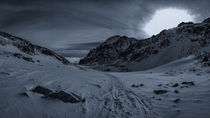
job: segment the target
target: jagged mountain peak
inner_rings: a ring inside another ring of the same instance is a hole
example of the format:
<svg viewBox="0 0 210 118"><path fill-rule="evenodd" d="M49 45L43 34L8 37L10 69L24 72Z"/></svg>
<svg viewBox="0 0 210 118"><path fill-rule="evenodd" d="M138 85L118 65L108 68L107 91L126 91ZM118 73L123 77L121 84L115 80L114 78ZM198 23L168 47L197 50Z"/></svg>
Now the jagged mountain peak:
<svg viewBox="0 0 210 118"><path fill-rule="evenodd" d="M81 62L78 63L83 64L88 64L85 62L98 63L102 64L105 63L109 63L115 60L120 58L122 54L126 51L129 46L137 42L137 39L133 38L131 38L124 36L123 36L116 35L109 38L103 43L99 46L89 52L87 57L79 61Z"/></svg>
<svg viewBox="0 0 210 118"><path fill-rule="evenodd" d="M179 24L178 27L180 27L186 25L193 25L195 23L191 22L183 22Z"/></svg>
<svg viewBox="0 0 210 118"><path fill-rule="evenodd" d="M134 38L130 38L126 36L115 35L111 37L106 40L105 41L103 44L112 44L122 42L127 42L127 43L131 42L135 42L137 40Z"/></svg>

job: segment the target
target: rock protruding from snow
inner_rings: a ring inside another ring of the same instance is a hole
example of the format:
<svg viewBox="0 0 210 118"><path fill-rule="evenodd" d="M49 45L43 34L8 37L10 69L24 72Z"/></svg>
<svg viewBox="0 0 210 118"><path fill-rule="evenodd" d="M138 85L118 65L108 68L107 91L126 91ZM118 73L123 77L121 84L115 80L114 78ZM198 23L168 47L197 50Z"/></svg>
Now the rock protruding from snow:
<svg viewBox="0 0 210 118"><path fill-rule="evenodd" d="M72 93L67 93L64 91L58 91L54 92L47 88L40 86L35 87L33 90L32 88L32 92L36 92L37 93L42 94L45 96L42 98L49 98L58 99L64 102L65 103L76 103L84 101L84 99L83 99L79 96L71 92Z"/></svg>
<svg viewBox="0 0 210 118"><path fill-rule="evenodd" d="M81 97L73 93L67 93L63 91L58 91L60 92L55 92L51 93L45 97L47 98L50 97L48 98L58 99L64 102L65 103L75 103L82 102L82 101Z"/></svg>
<svg viewBox="0 0 210 118"><path fill-rule="evenodd" d="M153 36L150 38L142 40L131 39L124 36L125 37L116 36L112 37L107 40L102 44L95 49L91 50L89 54L85 58L80 61L80 64L87 65L99 70L106 71L133 71L150 69L170 62L178 59L192 55L196 56L200 53L204 51L209 52L210 48L210 23L208 18L202 23L194 23L190 22L186 23L180 23L178 27L172 29L164 30L157 35ZM118 44L125 44L123 46Z"/></svg>
<svg viewBox="0 0 210 118"><path fill-rule="evenodd" d="M69 64L69 61L67 60L63 57L48 49L40 46L34 45L28 41L18 37L10 35L10 34L4 32L0 32L0 45L2 46L6 46L4 45L10 46L10 49L12 45L12 47L16 47L18 49L23 53L31 56L36 55L42 54L45 55L50 56L56 59L64 64ZM15 54L16 54L16 57L25 59L27 58L23 56L20 56L23 54L19 54L13 52ZM33 62L32 61L31 58L29 61ZM12 51L13 50L8 50L11 51ZM9 52L11 53L13 53L11 52Z"/></svg>
<svg viewBox="0 0 210 118"><path fill-rule="evenodd" d="M32 92L41 93L39 94L47 95L51 93L52 91L47 88L40 86L36 86L33 90L32 88Z"/></svg>

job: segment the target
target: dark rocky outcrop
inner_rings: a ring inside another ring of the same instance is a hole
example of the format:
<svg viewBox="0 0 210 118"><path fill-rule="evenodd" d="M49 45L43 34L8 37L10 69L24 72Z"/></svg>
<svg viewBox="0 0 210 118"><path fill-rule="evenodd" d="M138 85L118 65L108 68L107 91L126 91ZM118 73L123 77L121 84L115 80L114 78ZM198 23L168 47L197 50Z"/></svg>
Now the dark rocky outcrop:
<svg viewBox="0 0 210 118"><path fill-rule="evenodd" d="M153 92L156 94L164 94L168 92L167 90L154 90Z"/></svg>
<svg viewBox="0 0 210 118"><path fill-rule="evenodd" d="M39 94L47 95L52 92L52 91L44 87L40 86L36 86L33 90L32 88L32 92L41 93Z"/></svg>
<svg viewBox="0 0 210 118"><path fill-rule="evenodd" d="M33 58L29 57L19 53L14 53L6 51L1 51L0 49L0 55L4 55L8 57L8 56L12 56L16 58L25 60L26 61L34 63L35 61L34 62Z"/></svg>
<svg viewBox="0 0 210 118"><path fill-rule="evenodd" d="M184 81L186 82L182 82L181 84L186 85L195 85L195 83L191 81L190 82Z"/></svg>
<svg viewBox="0 0 210 118"><path fill-rule="evenodd" d="M178 98L173 101L174 103L178 103L182 101Z"/></svg>
<svg viewBox="0 0 210 118"><path fill-rule="evenodd" d="M132 84L133 89L134 88L143 87L145 85L143 84L137 84L139 85Z"/></svg>
<svg viewBox="0 0 210 118"><path fill-rule="evenodd" d="M0 36L1 36L10 40L11 40L12 45L16 47L21 50L21 51L25 53L33 55L31 54L35 54L34 50L35 52L34 45L32 44L28 41L18 37L10 35L10 34L4 32L0 32Z"/></svg>
<svg viewBox="0 0 210 118"><path fill-rule="evenodd" d="M174 90L174 93L178 93L176 94L180 93L178 90Z"/></svg>
<svg viewBox="0 0 210 118"><path fill-rule="evenodd" d="M179 85L180 84L176 83L171 87L178 87Z"/></svg>
<svg viewBox="0 0 210 118"><path fill-rule="evenodd" d="M67 93L64 91L58 91L54 92L51 90L47 88L40 86L36 86L35 88L30 91L44 95L43 99L44 98L48 98L57 99L63 101L65 103L74 103L83 102L86 100L84 99L83 99L79 96L71 92L72 93Z"/></svg>
<svg viewBox="0 0 210 118"><path fill-rule="evenodd" d="M179 24L178 27L180 27L186 25L192 25L194 23L192 22L183 22Z"/></svg>
<svg viewBox="0 0 210 118"><path fill-rule="evenodd" d="M22 60L28 61L34 63L35 61L30 57L23 56L22 54L17 53L13 53L13 56L19 58L20 59L24 59Z"/></svg>

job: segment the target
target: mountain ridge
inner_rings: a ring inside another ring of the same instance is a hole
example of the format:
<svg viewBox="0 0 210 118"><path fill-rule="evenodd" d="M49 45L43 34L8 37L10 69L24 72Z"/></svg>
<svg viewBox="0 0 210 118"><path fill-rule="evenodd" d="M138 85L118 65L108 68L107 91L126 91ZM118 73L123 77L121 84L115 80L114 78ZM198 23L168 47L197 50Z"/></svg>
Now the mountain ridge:
<svg viewBox="0 0 210 118"><path fill-rule="evenodd" d="M79 64L83 65L87 65L99 70L106 71L129 71L144 70L153 68L170 62L180 58L185 57L192 55L198 56L201 53L210 50L210 18L206 18L202 23L182 22L177 27L170 29L161 31L160 33L149 38L141 40L137 40L134 38L132 38L135 42L131 44L124 50L119 54L118 58L113 58L111 57L117 54L111 52L108 54L104 52L111 50L115 50L123 47L119 47L114 43L110 43L105 48L102 44L89 52L87 56L80 60ZM110 42L113 37L106 39L106 43L108 39ZM120 40L123 37L118 36ZM127 37L127 41L131 39ZM105 61L103 60L112 60L110 61Z"/></svg>
<svg viewBox="0 0 210 118"><path fill-rule="evenodd" d="M2 54L11 54L16 57L19 58L23 58L25 60L29 60L30 62L34 62L31 57L27 57L25 56L30 56L42 54L48 56L50 56L63 63L64 64L69 64L70 62L63 57L52 51L47 48L36 45L33 44L26 40L12 35L4 32L0 32L0 45L4 46L7 45L16 47L19 51L20 49L20 53L19 53L15 52L11 52L11 50L5 49L7 50L2 50ZM23 54L20 54L22 53L23 51Z"/></svg>

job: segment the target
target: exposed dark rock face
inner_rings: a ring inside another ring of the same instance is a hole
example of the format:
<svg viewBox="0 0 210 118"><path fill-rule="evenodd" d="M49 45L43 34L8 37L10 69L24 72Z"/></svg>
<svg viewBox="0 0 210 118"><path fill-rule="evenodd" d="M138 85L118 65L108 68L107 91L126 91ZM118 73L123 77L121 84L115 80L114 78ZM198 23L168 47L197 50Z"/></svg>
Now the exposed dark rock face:
<svg viewBox="0 0 210 118"><path fill-rule="evenodd" d="M178 103L182 101L178 98L173 101L173 102Z"/></svg>
<svg viewBox="0 0 210 118"><path fill-rule="evenodd" d="M137 85L133 84L132 87L134 88L143 87L145 85L143 84L139 84Z"/></svg>
<svg viewBox="0 0 210 118"><path fill-rule="evenodd" d="M177 90L175 90L174 93L178 93L176 94L181 93Z"/></svg>
<svg viewBox="0 0 210 118"><path fill-rule="evenodd" d="M62 62L64 64L69 64L69 61L67 60L63 57L50 50L46 48L35 45L34 45L28 41L18 37L10 35L10 34L4 32L0 32L0 36L7 39L8 40L3 40L5 41L0 40L0 44L2 45L6 45L9 44L14 46L20 50L21 51L29 55L35 55L39 53L45 55L53 57L58 60ZM31 61L31 60L27 58L23 59L26 60ZM19 55L18 57L20 57Z"/></svg>
<svg viewBox="0 0 210 118"><path fill-rule="evenodd" d="M195 85L194 82L182 82L182 84L189 85Z"/></svg>
<svg viewBox="0 0 210 118"><path fill-rule="evenodd" d="M164 94L168 92L167 90L154 90L153 92L156 94Z"/></svg>
<svg viewBox="0 0 210 118"><path fill-rule="evenodd" d="M172 86L173 87L178 87L180 85L177 83Z"/></svg>
<svg viewBox="0 0 210 118"><path fill-rule="evenodd" d="M123 37L119 36L114 36L109 38L102 44L96 48L90 51L86 57L80 60L79 64L86 65L98 70L107 71L129 71L144 70L153 68L187 56L193 55L197 56L201 52L205 51L209 52L210 48L210 26L209 19L205 19L203 23L194 23L190 22L186 23L180 23L178 27L160 32L159 34L143 40L137 40L133 38L128 38L124 36Z"/></svg>

